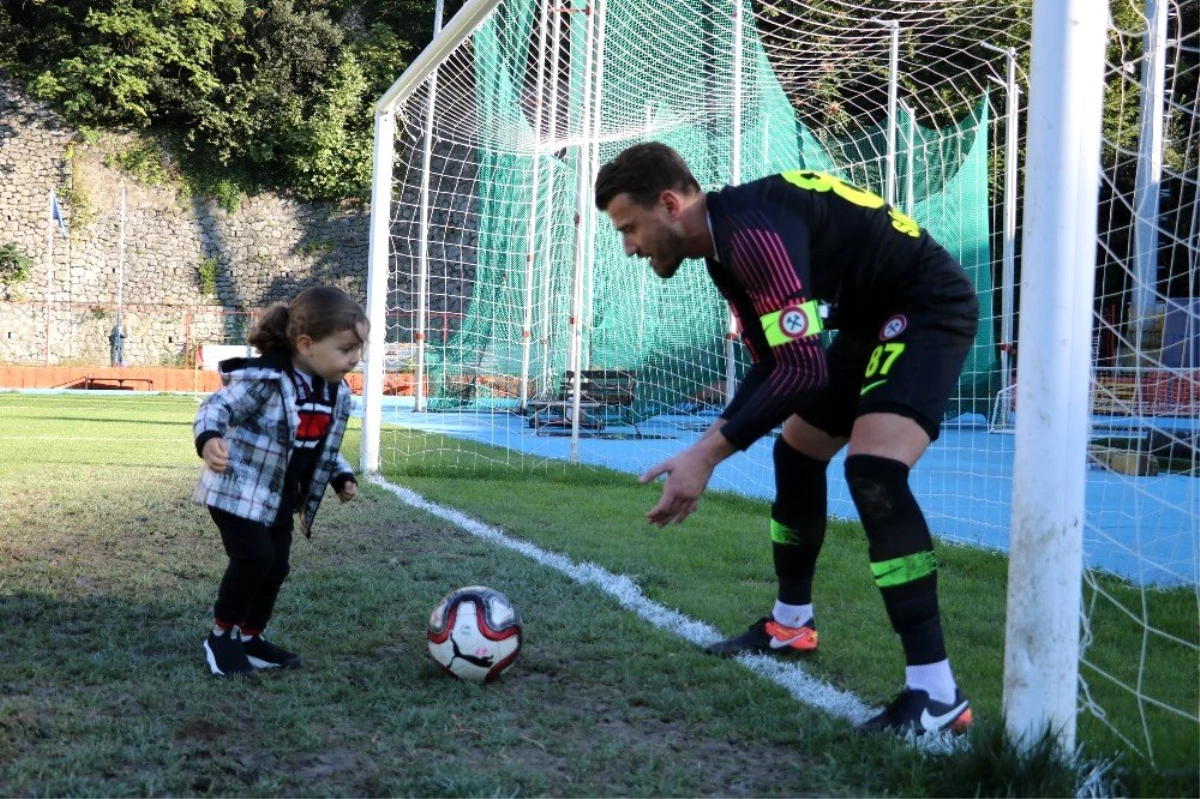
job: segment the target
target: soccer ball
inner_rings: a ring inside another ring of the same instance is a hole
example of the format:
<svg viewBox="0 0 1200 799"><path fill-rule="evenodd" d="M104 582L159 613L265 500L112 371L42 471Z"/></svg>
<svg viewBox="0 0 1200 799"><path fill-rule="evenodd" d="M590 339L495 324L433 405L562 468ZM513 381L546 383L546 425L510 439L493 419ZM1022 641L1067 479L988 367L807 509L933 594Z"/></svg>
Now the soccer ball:
<svg viewBox="0 0 1200 799"><path fill-rule="evenodd" d="M522 640L522 622L518 610L502 593L483 586L468 586L457 590L444 597L431 612L427 628L428 649L431 657L446 672L458 678L478 682L490 682L511 667L520 651Z"/></svg>

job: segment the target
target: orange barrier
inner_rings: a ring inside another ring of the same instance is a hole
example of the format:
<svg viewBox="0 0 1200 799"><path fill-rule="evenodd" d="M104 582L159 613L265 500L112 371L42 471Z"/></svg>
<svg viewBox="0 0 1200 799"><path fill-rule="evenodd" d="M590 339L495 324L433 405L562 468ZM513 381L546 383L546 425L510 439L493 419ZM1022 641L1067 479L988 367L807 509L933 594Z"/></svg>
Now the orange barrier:
<svg viewBox="0 0 1200 799"><path fill-rule="evenodd" d="M21 389L104 389L136 391L192 392L209 393L221 387L218 372L199 369L158 367L30 366L0 366L0 388ZM413 395L416 378L411 374L386 374L384 384L384 393L388 395ZM357 372L346 375L354 393L361 395L363 374Z"/></svg>
<svg viewBox="0 0 1200 799"><path fill-rule="evenodd" d="M1095 381L1092 408L1093 412L1121 415L1166 416L1192 416L1200 411L1200 370L1187 370L1169 371L1165 370L1147 370L1140 374L1097 374Z"/></svg>
<svg viewBox="0 0 1200 799"><path fill-rule="evenodd" d="M416 382L414 374L404 373L389 373L384 375L383 395L392 396L409 396L414 395ZM364 376L361 372L352 372L345 377L354 393L361 396ZM426 396L428 396L429 385L427 380L425 386Z"/></svg>
<svg viewBox="0 0 1200 799"><path fill-rule="evenodd" d="M211 392L220 386L220 380L216 373L193 369L162 367L36 366L0 366L0 388L18 388L49 389L53 388L98 390L103 389L142 391L193 392Z"/></svg>

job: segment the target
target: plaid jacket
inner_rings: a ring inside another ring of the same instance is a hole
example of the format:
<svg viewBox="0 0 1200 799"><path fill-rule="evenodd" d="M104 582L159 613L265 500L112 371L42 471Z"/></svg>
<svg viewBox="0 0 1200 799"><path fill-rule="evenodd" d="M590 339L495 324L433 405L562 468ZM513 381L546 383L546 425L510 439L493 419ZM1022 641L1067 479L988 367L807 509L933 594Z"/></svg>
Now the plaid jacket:
<svg viewBox="0 0 1200 799"><path fill-rule="evenodd" d="M225 437L229 451L229 465L221 475L204 468L193 497L194 501L269 526L275 521L283 501L285 478L299 423L296 393L285 358L269 356L225 360L219 365L223 387L209 396L198 409L193 428L198 454L210 438ZM327 485L336 477L353 477L352 469L339 452L354 399L346 382L329 388L334 392L331 424L314 469L312 481L301 504L299 527L309 537L312 524Z"/></svg>

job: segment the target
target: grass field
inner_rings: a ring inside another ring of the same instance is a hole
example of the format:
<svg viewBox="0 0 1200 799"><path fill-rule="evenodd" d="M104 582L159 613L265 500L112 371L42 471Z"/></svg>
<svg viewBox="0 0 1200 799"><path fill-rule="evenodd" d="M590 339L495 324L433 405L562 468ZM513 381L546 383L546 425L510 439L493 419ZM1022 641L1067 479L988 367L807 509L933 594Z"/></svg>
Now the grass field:
<svg viewBox="0 0 1200 799"><path fill-rule="evenodd" d="M812 709L737 663L714 658L621 609L613 598L402 504L387 492L368 485L353 504L325 503L312 541L297 541L271 636L307 658L302 670L222 682L208 675L200 647L225 558L208 514L188 501L200 464L189 442L194 398L0 394L0 749L0 795L519 796L1071 795L1080 779L1075 771L1050 763L1018 764L999 733L1006 561L1002 557L965 548L940 546L943 610L955 671L982 719L966 753L924 754L902 740L857 738L847 723ZM730 633L769 610L773 589L763 503L716 495L685 526L656 531L640 519L658 491L623 475L577 468L512 469L499 452L397 431L389 443L425 456L398 459L385 476L543 549L632 577L647 597ZM903 663L867 569L861 530L839 524L831 530L816 586L823 650L806 664L814 676L880 705L897 689ZM450 588L485 583L508 593L525 614L526 646L518 663L498 684L482 687L449 681L424 657L424 623L430 608ZM1138 706L1105 679L1089 679L1095 700L1139 742L1144 717L1157 760L1153 768L1087 715L1080 717L1085 757L1117 762L1106 785L1130 796L1196 796L1199 792L1196 722ZM1151 640L1141 691L1177 708L1198 705L1195 649ZM1129 685L1138 682L1139 625L1115 616L1099 627L1089 655ZM1196 596L1184 591L1146 594L1151 617L1194 647L1197 635ZM1105 581L1104 590L1141 599L1127 586ZM354 461L357 438L344 451Z"/></svg>

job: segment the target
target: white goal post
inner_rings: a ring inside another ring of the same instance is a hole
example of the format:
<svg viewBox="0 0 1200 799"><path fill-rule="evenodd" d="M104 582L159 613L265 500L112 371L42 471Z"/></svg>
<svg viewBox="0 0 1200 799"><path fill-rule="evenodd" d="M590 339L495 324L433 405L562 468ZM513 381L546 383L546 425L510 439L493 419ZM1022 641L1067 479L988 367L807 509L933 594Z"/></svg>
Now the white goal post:
<svg viewBox="0 0 1200 799"><path fill-rule="evenodd" d="M433 76L442 60L465 40L499 4L501 0L469 0L377 102L375 112L367 301L367 313L373 323L368 342L364 384L363 430L360 457L363 470L377 472L381 464L379 448L383 383L390 254L392 195L392 174L396 133L395 108L405 101L428 79Z"/></svg>
<svg viewBox="0 0 1200 799"><path fill-rule="evenodd" d="M1035 411L1017 414L1005 652L1004 705L1009 732L1018 742L1035 743L1049 724L1067 752L1075 752L1087 428L1090 409L1090 354L1100 156L1106 20L1089 0L1036 0L1034 7L1024 239L1024 258L1047 267L1022 271L1021 353L1017 371L1017 406Z"/></svg>

